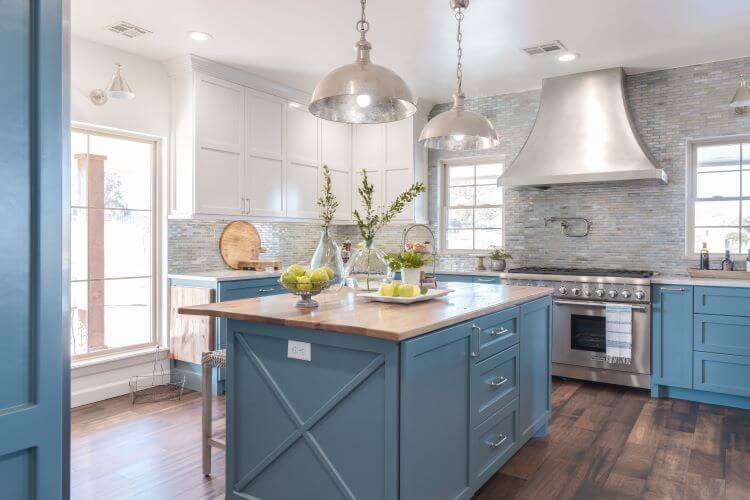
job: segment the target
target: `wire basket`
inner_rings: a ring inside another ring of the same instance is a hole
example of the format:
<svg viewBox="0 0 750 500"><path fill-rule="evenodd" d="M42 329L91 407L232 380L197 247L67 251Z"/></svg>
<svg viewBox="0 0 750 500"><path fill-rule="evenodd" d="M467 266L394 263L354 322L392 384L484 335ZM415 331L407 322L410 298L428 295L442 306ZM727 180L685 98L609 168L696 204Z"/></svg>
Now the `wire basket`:
<svg viewBox="0 0 750 500"><path fill-rule="evenodd" d="M184 389L185 381L185 376L167 373L164 368L164 363L168 363L168 359L160 359L162 350L157 347L154 353L154 361L152 375L132 376L129 381L130 395L132 405L143 403L152 403L161 401L180 400Z"/></svg>

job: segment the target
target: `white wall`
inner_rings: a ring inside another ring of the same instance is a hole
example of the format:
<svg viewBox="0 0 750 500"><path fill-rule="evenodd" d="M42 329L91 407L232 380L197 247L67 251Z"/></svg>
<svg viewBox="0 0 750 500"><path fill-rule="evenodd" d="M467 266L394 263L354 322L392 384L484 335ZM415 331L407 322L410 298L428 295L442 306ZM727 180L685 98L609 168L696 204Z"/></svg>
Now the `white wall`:
<svg viewBox="0 0 750 500"><path fill-rule="evenodd" d="M161 63L74 36L71 40L71 119L75 122L81 122L159 136L167 139L170 132L169 87L169 78ZM137 96L131 100L110 99L104 106L98 106L89 101L88 94L93 89L106 87L115 67L115 62L123 65L123 75Z"/></svg>
<svg viewBox="0 0 750 500"><path fill-rule="evenodd" d="M162 237L162 269L166 270L165 199L165 174L168 170L168 160L170 128L170 114L169 77L161 63L80 38L71 37L71 120L75 122L161 137L161 212L156 228ZM129 391L128 382L131 376L151 374L153 365L153 353L134 355L130 354L123 358L114 356L106 360L90 360L74 363L71 372L71 403L73 407L125 394ZM88 94L93 88L105 88L115 68L115 63L123 64L123 75L135 93L135 98L131 100L110 99L104 106L96 106L88 99ZM165 302L163 289L157 306L163 311ZM160 325L164 331L166 313L162 315Z"/></svg>

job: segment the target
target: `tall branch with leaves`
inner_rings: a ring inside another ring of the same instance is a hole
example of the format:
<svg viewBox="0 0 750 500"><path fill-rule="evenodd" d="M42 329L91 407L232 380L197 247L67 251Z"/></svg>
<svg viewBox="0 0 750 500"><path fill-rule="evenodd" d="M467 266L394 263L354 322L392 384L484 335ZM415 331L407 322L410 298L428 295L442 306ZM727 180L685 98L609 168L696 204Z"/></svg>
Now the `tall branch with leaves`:
<svg viewBox="0 0 750 500"><path fill-rule="evenodd" d="M407 190L400 194L396 198L384 212L377 213L373 205L373 200L374 186L369 181L366 170L362 170L362 183L358 190L364 209L364 215L360 214L359 210L354 209L353 214L362 238L366 241L371 241L379 229L390 222L397 215L404 210L407 204L415 200L418 196L426 191L424 184L420 182L415 183Z"/></svg>
<svg viewBox="0 0 750 500"><path fill-rule="evenodd" d="M323 229L327 230L331 223L334 217L339 204L334 194L333 194L331 177L329 168L327 165L323 165L323 195L318 199L317 204L320 209L320 214Z"/></svg>

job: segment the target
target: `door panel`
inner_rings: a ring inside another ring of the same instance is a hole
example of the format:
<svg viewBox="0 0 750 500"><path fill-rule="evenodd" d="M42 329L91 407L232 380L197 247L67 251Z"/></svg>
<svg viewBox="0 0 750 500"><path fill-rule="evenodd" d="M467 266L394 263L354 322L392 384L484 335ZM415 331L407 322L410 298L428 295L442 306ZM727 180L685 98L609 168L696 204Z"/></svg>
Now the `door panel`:
<svg viewBox="0 0 750 500"><path fill-rule="evenodd" d="M282 160L257 157L248 157L247 166L247 172L245 180L245 193L249 200L250 214L264 216L280 216L284 214L283 193L282 189L284 174Z"/></svg>
<svg viewBox="0 0 750 500"><path fill-rule="evenodd" d="M4 179L0 187L0 215L3 221L0 257L0 282L5 292L0 307L3 319L3 347L0 351L0 376L4 382L0 390L0 479L3 498L62 499L68 490L69 450L69 329L67 316L69 309L69 262L68 258L69 208L69 79L67 58L66 5L62 1L42 0L38 2L1 2L0 9L3 28L0 32L0 51L4 73L0 95L0 151L0 173Z"/></svg>
<svg viewBox="0 0 750 500"><path fill-rule="evenodd" d="M331 177L334 194L340 203L335 216L336 220L350 221L352 217L352 184L351 172L352 168L351 147L352 125L321 120L321 165L327 165L331 172Z"/></svg>
<svg viewBox="0 0 750 500"><path fill-rule="evenodd" d="M238 153L200 147L198 149L195 189L195 198L196 212L206 214L239 214L243 212L242 201L242 156Z"/></svg>
<svg viewBox="0 0 750 500"><path fill-rule="evenodd" d="M292 217L308 218L312 219L317 218L319 214L317 205L318 193L318 168L316 164L310 165L293 162L290 161L287 165L287 216Z"/></svg>
<svg viewBox="0 0 750 500"><path fill-rule="evenodd" d="M245 134L245 167L243 177L244 187L243 191L248 199L250 215L267 216L285 216L284 200L285 180L285 152L284 148L285 134L285 102L281 99L268 95L245 89Z"/></svg>
<svg viewBox="0 0 750 500"><path fill-rule="evenodd" d="M652 383L657 384L687 388L693 388L693 287L664 285L653 287L652 299L653 303L653 314L652 318L653 334L653 368Z"/></svg>
<svg viewBox="0 0 750 500"><path fill-rule="evenodd" d="M199 144L210 148L240 153L242 146L243 116L242 110L243 94L243 87L208 75L198 74L196 78L196 92L197 96L196 117L196 130Z"/></svg>
<svg viewBox="0 0 750 500"><path fill-rule="evenodd" d="M401 169L386 169L384 173L384 203L386 206L393 202L398 195L410 188L413 183L413 169L409 168ZM395 221L414 221L414 202L410 202L405 207L403 211L394 218ZM419 196L426 196L424 194Z"/></svg>

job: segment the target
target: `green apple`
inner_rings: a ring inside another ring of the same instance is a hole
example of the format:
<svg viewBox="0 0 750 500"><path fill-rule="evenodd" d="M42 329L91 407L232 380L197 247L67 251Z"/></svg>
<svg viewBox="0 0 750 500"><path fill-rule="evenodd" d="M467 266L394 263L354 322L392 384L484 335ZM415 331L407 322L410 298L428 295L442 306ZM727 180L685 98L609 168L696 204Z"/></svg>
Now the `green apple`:
<svg viewBox="0 0 750 500"><path fill-rule="evenodd" d="M396 295L396 291L397 285L395 288L393 284L383 283L385 284L381 284L379 292L381 296L385 296L390 297Z"/></svg>
<svg viewBox="0 0 750 500"><path fill-rule="evenodd" d="M319 268L312 271L310 275L310 279L312 283L327 283L330 279L328 274L324 268Z"/></svg>
<svg viewBox="0 0 750 500"><path fill-rule="evenodd" d="M299 276L297 279L297 289L301 291L308 291L312 290L312 285L311 281L309 277L302 275L304 276Z"/></svg>
<svg viewBox="0 0 750 500"><path fill-rule="evenodd" d="M297 283L297 276L291 272L287 271L281 275L281 282L284 284L289 285L293 285Z"/></svg>
<svg viewBox="0 0 750 500"><path fill-rule="evenodd" d="M292 274L296 276L301 276L305 274L305 268L302 266L298 264L292 264L287 270L287 272Z"/></svg>

